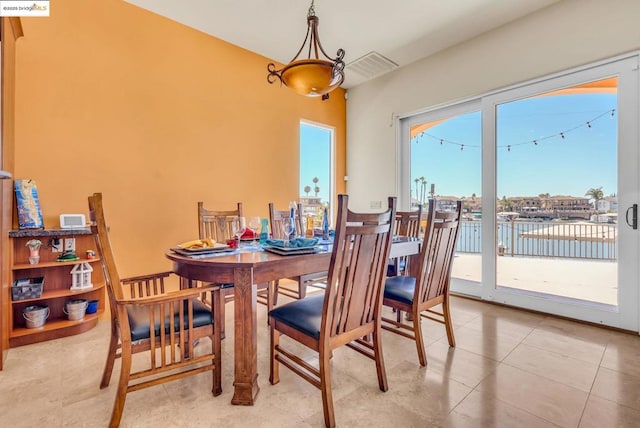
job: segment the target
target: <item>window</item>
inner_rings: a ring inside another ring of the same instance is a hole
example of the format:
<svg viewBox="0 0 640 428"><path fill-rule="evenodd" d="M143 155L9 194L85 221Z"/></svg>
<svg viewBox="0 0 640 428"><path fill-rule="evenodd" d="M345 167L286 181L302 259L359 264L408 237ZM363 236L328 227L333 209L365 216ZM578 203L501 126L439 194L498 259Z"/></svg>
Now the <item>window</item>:
<svg viewBox="0 0 640 428"><path fill-rule="evenodd" d="M312 214L317 222L321 222L323 207L328 206L331 214L332 208L331 203L334 199L335 188L334 183L334 128L308 122L300 121L300 164L299 187L300 201L303 206L303 215Z"/></svg>

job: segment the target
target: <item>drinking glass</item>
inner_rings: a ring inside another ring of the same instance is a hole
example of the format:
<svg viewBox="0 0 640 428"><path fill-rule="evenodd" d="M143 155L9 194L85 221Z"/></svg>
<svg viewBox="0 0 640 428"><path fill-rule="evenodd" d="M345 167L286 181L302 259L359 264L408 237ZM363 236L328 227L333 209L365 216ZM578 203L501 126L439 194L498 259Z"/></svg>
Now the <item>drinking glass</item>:
<svg viewBox="0 0 640 428"><path fill-rule="evenodd" d="M246 229L246 221L244 217L237 217L232 220L231 225L232 233L237 237L238 245L238 249L240 245L240 240L241 236L245 233Z"/></svg>
<svg viewBox="0 0 640 428"><path fill-rule="evenodd" d="M295 225L294 221L296 221L292 218L284 218L283 221L283 230L284 234L283 238L284 244L285 247L289 247L289 240L291 235L295 230Z"/></svg>
<svg viewBox="0 0 640 428"><path fill-rule="evenodd" d="M253 233L253 238L252 245L256 246L258 243L256 239L256 235L258 232L260 228L261 224L261 218L256 216L254 216L249 218L248 227Z"/></svg>

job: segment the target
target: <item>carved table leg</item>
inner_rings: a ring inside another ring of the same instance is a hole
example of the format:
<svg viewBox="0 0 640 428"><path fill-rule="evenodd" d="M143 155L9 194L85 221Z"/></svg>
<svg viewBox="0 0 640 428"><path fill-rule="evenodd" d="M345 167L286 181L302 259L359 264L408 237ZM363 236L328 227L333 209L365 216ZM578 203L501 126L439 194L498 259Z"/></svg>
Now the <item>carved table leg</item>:
<svg viewBox="0 0 640 428"><path fill-rule="evenodd" d="M234 395L231 401L232 404L247 405L253 405L259 390L257 379L257 306L257 289L253 282L252 268L235 268L234 273L234 320L235 341L234 356L235 364Z"/></svg>

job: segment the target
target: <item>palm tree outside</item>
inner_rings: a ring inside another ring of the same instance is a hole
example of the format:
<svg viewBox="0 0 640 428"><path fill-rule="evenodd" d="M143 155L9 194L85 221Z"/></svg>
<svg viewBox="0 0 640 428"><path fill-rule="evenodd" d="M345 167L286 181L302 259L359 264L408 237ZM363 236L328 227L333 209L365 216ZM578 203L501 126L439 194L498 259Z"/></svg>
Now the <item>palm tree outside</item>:
<svg viewBox="0 0 640 428"><path fill-rule="evenodd" d="M598 211L599 213L598 204L599 201L604 199L604 193L601 187L597 188L591 188L585 193L585 197L586 196L593 200L594 210L597 215Z"/></svg>
<svg viewBox="0 0 640 428"><path fill-rule="evenodd" d="M512 203L511 199L510 199L505 196L504 195L502 199L498 201L498 206L501 211L511 211L512 209Z"/></svg>

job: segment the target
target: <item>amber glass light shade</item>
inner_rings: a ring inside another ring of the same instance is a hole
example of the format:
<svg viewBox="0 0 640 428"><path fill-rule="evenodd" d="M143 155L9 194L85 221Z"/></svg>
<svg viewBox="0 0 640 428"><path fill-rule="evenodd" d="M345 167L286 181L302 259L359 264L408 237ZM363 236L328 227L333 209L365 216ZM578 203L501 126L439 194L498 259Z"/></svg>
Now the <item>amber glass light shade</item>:
<svg viewBox="0 0 640 428"><path fill-rule="evenodd" d="M320 96L324 99L328 98L328 93L340 86L344 80L344 70L345 64L343 60L345 53L344 49L338 49L335 58L329 57L320 43L318 35L318 29L319 20L315 13L312 0L307 17L307 33L301 47L291 62L279 70L274 63L269 63L267 67L267 81L272 84L279 80L283 84L303 96L315 97ZM297 59L304 52L308 52L308 59ZM319 54L323 55L325 59L320 59Z"/></svg>
<svg viewBox="0 0 640 428"><path fill-rule="evenodd" d="M331 61L316 59L305 59L295 61L289 64L282 69L281 74L283 83L297 93L304 96L320 96L329 93L340 85L343 80L343 75L334 73L334 65Z"/></svg>

